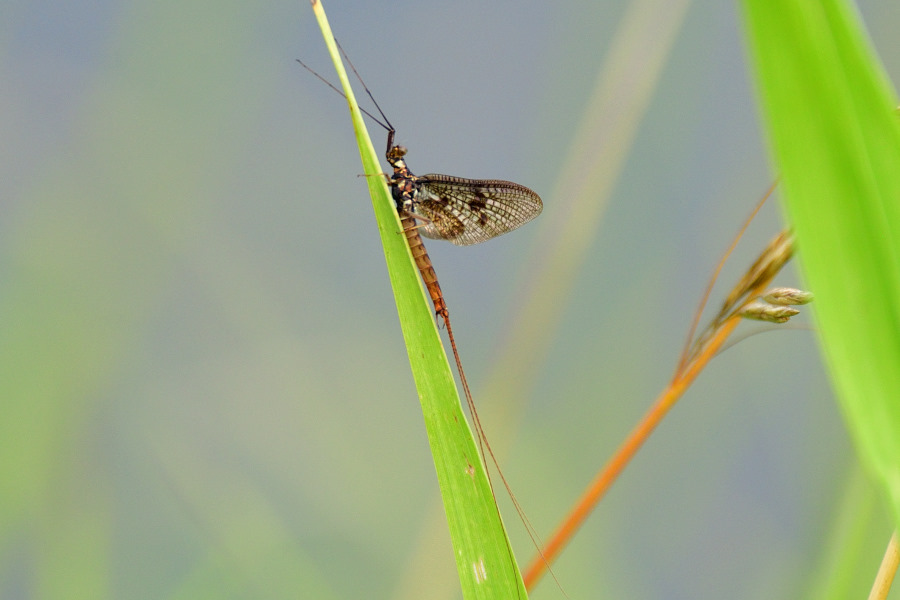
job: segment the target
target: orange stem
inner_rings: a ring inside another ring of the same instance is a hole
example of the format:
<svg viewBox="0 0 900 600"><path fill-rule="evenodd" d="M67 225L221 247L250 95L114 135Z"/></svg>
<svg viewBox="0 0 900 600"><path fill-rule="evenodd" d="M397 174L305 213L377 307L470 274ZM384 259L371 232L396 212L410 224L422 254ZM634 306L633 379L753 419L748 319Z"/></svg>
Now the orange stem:
<svg viewBox="0 0 900 600"><path fill-rule="evenodd" d="M550 565L558 556L615 480L663 418L720 348L739 323L740 319L733 316L724 323L697 358L683 372L677 373L673 379L641 421L619 447L617 451L576 503L566 519L553 535L541 554L532 561L526 571L523 579L527 590L531 590Z"/></svg>

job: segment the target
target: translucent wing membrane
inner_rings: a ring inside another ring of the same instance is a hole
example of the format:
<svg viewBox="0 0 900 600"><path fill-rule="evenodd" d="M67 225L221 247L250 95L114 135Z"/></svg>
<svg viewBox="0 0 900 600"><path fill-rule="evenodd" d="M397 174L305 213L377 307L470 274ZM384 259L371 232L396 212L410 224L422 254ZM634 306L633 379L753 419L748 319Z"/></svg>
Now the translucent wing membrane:
<svg viewBox="0 0 900 600"><path fill-rule="evenodd" d="M428 220L420 228L423 235L429 238L446 240L458 245L476 244L513 230L533 219L542 212L542 201L536 193L526 187L512 182L499 180L474 180L439 174L428 174L418 178L419 190L414 206L414 212Z"/></svg>

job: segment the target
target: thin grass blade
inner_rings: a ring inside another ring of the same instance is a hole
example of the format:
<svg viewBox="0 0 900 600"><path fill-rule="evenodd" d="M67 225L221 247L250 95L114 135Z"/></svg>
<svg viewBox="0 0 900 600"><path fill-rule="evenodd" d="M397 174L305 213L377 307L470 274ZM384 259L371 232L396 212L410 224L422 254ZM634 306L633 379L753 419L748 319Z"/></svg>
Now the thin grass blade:
<svg viewBox="0 0 900 600"><path fill-rule="evenodd" d="M321 3L314 1L313 7L348 102L373 203L411 367L418 391L454 550L463 593L466 599L523 599L527 596L471 432L464 416L451 370L437 331L434 318L406 243L392 199L383 177L380 162L367 132Z"/></svg>

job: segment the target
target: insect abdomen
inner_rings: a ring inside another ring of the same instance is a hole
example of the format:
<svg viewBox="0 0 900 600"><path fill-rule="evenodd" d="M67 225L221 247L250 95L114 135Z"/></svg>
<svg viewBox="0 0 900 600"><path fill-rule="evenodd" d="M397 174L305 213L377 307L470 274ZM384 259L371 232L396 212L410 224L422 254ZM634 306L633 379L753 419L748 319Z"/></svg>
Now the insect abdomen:
<svg viewBox="0 0 900 600"><path fill-rule="evenodd" d="M401 225L412 255L421 274L434 306L436 314L446 318L449 313L447 308L431 262L418 231L415 219L408 215L401 215Z"/></svg>

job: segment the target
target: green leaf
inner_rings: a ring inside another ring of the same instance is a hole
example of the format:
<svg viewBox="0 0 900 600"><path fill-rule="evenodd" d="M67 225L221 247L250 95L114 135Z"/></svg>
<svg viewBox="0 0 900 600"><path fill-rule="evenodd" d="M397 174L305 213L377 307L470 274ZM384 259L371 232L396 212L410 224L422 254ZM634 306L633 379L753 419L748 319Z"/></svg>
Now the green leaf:
<svg viewBox="0 0 900 600"><path fill-rule="evenodd" d="M743 0L749 45L773 154L781 173L788 217L796 232L801 268L817 300L814 304L820 342L840 404L864 466L879 484L891 504L896 524L900 524L900 121L895 111L897 98L867 38L853 5L836 0Z"/></svg>
<svg viewBox="0 0 900 600"><path fill-rule="evenodd" d="M314 1L313 6L348 102L381 237L410 363L417 388L446 513L464 597L468 599L500 599L523 598L527 595L474 440L462 410L451 370L436 327L433 313L420 282L418 273L401 230L399 220L379 162L366 128L321 4Z"/></svg>

